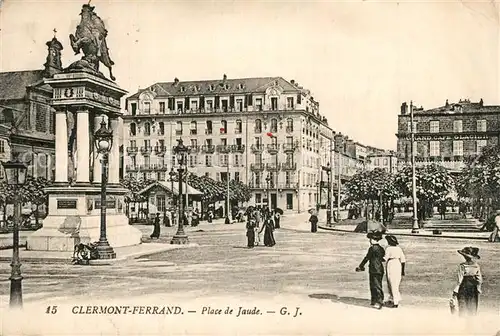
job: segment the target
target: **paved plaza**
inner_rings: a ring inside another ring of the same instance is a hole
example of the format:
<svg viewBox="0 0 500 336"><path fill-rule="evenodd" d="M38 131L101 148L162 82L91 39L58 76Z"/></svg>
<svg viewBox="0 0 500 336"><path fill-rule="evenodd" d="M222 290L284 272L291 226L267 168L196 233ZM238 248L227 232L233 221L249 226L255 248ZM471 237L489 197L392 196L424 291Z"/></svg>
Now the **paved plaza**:
<svg viewBox="0 0 500 336"><path fill-rule="evenodd" d="M99 324L99 330L113 334L118 330L132 333L139 318L143 333L147 331L153 334L168 324L173 332L189 331L196 334L233 334L236 329L242 334L292 334L307 330L307 334L366 334L379 327L380 334L398 334L411 331L421 334L456 328L466 334L480 329L492 336L500 328L498 316L500 299L500 271L498 265L500 251L497 246L486 242L473 242L480 250L485 283L480 304L480 315L475 323L467 323L467 330L457 320L450 324L448 301L455 283L457 266L462 260L456 250L468 245L469 241L457 239L401 237L400 242L407 255L407 274L402 283L403 303L397 310L385 308L380 311L369 308L368 274L353 272L368 248L368 242L363 234L322 232L314 234L307 231L308 225L300 218L288 217L283 220L283 228L276 231L277 245L271 248L260 246L247 250L244 224L203 224L196 228L188 228L190 241L198 245L189 248L172 250L121 262L110 266L73 266L66 263L23 263L25 311L29 311L31 318L47 321L63 318L71 322L71 326L51 324L51 334L65 334L70 326L82 335L89 331L89 320ZM197 313L163 316L102 316L90 315L76 318L72 311L74 305L177 305L186 311L191 310ZM223 309L230 305L237 311L239 306L260 308L264 315L218 319L210 315L199 316L204 306ZM7 305L9 286L9 263L1 263L0 291L2 308ZM168 243L176 228L162 228L162 238L149 244ZM57 304L59 310L55 316L45 314L46 307ZM3 319L3 328L13 328L12 319ZM138 226L146 236L152 231L152 226ZM291 315L282 315L278 312L286 306ZM300 307L300 313L295 318L296 307Z"/></svg>

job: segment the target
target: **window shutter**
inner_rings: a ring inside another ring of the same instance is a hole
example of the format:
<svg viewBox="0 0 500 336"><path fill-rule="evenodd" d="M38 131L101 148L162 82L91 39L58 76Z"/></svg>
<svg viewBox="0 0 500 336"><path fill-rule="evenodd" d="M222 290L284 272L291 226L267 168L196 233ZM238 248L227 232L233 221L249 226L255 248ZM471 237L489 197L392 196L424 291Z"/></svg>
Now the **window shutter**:
<svg viewBox="0 0 500 336"><path fill-rule="evenodd" d="M234 109L235 102L235 98L232 94L230 97L230 103L229 101L230 107L229 105L230 109Z"/></svg>
<svg viewBox="0 0 500 336"><path fill-rule="evenodd" d="M221 97L217 96L215 98L215 108L218 109L220 105L220 98Z"/></svg>
<svg viewBox="0 0 500 336"><path fill-rule="evenodd" d="M185 99L185 110L189 109L190 107L189 108L190 104L190 99L191 98L187 97Z"/></svg>
<svg viewBox="0 0 500 336"><path fill-rule="evenodd" d="M297 104L301 104L302 97L301 94L298 94L297 97Z"/></svg>
<svg viewBox="0 0 500 336"><path fill-rule="evenodd" d="M252 106L253 102L253 98L252 94L249 94L248 97L248 106Z"/></svg>
<svg viewBox="0 0 500 336"><path fill-rule="evenodd" d="M200 109L204 108L205 103L204 105L204 103L205 101L203 96L201 96L200 99Z"/></svg>
<svg viewBox="0 0 500 336"><path fill-rule="evenodd" d="M247 108L248 104L248 95L245 95L244 102L244 107Z"/></svg>
<svg viewBox="0 0 500 336"><path fill-rule="evenodd" d="M168 98L168 109L170 110L174 110L174 98Z"/></svg>

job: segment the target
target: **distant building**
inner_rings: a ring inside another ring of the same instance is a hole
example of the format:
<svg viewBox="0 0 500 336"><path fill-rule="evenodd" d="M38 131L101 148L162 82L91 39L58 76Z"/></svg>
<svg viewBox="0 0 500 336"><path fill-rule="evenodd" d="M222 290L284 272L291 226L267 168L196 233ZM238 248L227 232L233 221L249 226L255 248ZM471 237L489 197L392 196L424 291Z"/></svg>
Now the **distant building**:
<svg viewBox="0 0 500 336"><path fill-rule="evenodd" d="M17 159L29 165L28 173L34 176L40 176L49 179L53 179L54 159L55 159L54 144L55 125L54 112L50 105L50 101L52 97L52 89L44 83L44 78L52 77L54 73L62 71L61 62L61 52L63 48L60 42L55 38L47 42L48 54L44 69L7 72L0 72L0 150L1 160Z"/></svg>
<svg viewBox="0 0 500 336"><path fill-rule="evenodd" d="M269 196L271 207L277 206L285 210L306 211L317 203L322 161L333 133L326 120L319 112L319 104L313 97L309 90L305 89L293 80L289 81L279 77L228 79L225 74L222 79L193 81L181 81L177 78L172 82L157 83L139 91L127 99L124 121L124 173L164 181L169 179L168 173L177 163L172 151L179 138L191 149L187 169L198 175L205 175L220 181L239 180L249 185L253 189L251 202L257 205L265 205ZM152 203L165 204L164 200L150 199Z"/></svg>
<svg viewBox="0 0 500 336"><path fill-rule="evenodd" d="M441 165L453 172L459 172L465 165L465 160L477 156L485 145L495 145L499 144L500 124L500 106L488 106L484 104L482 99L478 102L472 102L467 99L454 103L446 102L444 106L426 110L421 107L416 108L406 103L402 104L400 113L398 117L397 150L398 163L400 166L411 163L411 147L410 138L411 134L410 107L414 112L414 123L416 150L416 166L428 165L434 163Z"/></svg>
<svg viewBox="0 0 500 336"><path fill-rule="evenodd" d="M369 170L377 169L381 169L387 172L392 173L396 173L398 169L398 161L396 152L392 151L384 151L382 152L372 153L368 155L369 165Z"/></svg>

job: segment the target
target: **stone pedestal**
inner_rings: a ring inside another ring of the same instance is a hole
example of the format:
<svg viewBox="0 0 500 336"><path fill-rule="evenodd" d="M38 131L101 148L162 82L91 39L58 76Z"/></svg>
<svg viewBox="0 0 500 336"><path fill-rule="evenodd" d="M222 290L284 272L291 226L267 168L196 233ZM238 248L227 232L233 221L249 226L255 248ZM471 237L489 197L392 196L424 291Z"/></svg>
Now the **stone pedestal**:
<svg viewBox="0 0 500 336"><path fill-rule="evenodd" d="M49 196L48 216L43 220L43 227L29 236L27 240L27 249L41 251L73 251L75 245L81 243L98 242L100 235L100 171L94 171L93 183L89 181L90 161L91 156L98 161L98 156L94 149L93 134L102 115L106 116L114 135L112 151L109 157L110 184L107 189L107 238L111 247L120 247L140 244L142 235L139 230L129 225L125 212L124 194L128 191L118 186L119 152L120 141L117 129L121 115L120 100L126 93L113 82L90 72L79 71L56 74L53 78L44 80L53 88L52 106L56 111L56 178L54 186L46 189ZM68 164L68 114L74 114L76 121L76 184L69 184L66 168Z"/></svg>
<svg viewBox="0 0 500 336"><path fill-rule="evenodd" d="M74 245L81 243L98 242L100 234L100 188L96 186L82 187L77 186L73 187L48 187L49 199L49 215L44 219L43 227L29 236L27 240L27 249L42 251L73 251ZM120 188L109 187L107 192L108 198L107 203L107 236L109 243L112 247L119 247L135 245L140 243L142 234L139 230L129 225L128 220L124 213L125 209L124 196L127 190Z"/></svg>

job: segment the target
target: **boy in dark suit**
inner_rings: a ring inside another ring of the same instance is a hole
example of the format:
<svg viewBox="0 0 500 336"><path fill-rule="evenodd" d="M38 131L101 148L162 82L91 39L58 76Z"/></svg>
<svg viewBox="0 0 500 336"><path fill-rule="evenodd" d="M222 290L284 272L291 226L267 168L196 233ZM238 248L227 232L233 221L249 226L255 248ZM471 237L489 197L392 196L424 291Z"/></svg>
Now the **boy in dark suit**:
<svg viewBox="0 0 500 336"><path fill-rule="evenodd" d="M379 242L382 238L382 232L371 232L366 235L370 240L371 245L365 257L356 269L357 272L364 271L364 267L367 262L369 262L369 281L371 296L371 305L377 309L381 309L383 304L384 298L382 283L384 272L384 260L385 252L384 248L379 245Z"/></svg>

